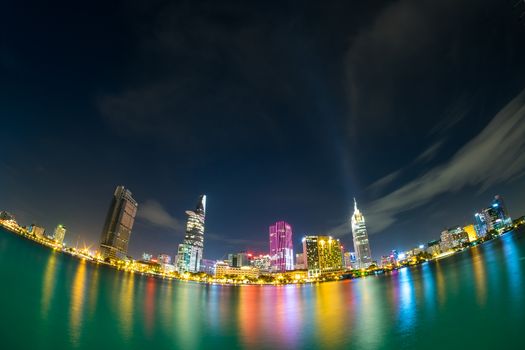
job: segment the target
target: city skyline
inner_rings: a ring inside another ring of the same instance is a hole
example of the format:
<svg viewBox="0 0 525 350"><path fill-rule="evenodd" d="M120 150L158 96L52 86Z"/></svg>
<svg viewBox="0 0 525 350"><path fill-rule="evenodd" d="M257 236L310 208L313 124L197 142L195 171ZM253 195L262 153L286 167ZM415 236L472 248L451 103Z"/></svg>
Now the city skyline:
<svg viewBox="0 0 525 350"><path fill-rule="evenodd" d="M5 349L203 349L447 349L524 348L520 330L525 320L525 133L525 0L379 0L243 1L233 0L17 1L0 1L0 268L5 288L0 288L2 344ZM470 330L490 326L491 332L470 332L450 325L461 319L469 319Z"/></svg>

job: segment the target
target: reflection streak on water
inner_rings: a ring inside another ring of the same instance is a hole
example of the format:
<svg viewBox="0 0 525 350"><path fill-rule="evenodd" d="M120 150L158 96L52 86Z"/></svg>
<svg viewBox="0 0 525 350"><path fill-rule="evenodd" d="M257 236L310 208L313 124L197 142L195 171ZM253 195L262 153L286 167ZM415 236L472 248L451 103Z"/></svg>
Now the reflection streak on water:
<svg viewBox="0 0 525 350"><path fill-rule="evenodd" d="M382 312L381 307L385 308L383 301L384 296L379 294L379 290L376 277L370 276L358 280L352 285L358 297L356 301L357 306L356 310L355 319L356 329L353 333L355 338L350 340L358 345L354 348L363 349L376 349L382 338L383 324L387 316Z"/></svg>
<svg viewBox="0 0 525 350"><path fill-rule="evenodd" d="M506 271L507 271L509 285L509 289L513 295L514 299L519 299L518 297L519 293L523 293L522 276L521 265L521 259L518 248L515 241L516 238L509 233L507 233L501 238L503 247Z"/></svg>
<svg viewBox="0 0 525 350"><path fill-rule="evenodd" d="M89 277L90 278L89 283L90 286L88 300L89 298L89 313L90 317L92 317L96 310L98 296L99 288L99 268L100 267L96 266L92 270L92 272Z"/></svg>
<svg viewBox="0 0 525 350"><path fill-rule="evenodd" d="M414 282L412 278L411 270L408 268L401 268L397 277L397 287L399 290L398 317L398 321L401 327L401 332L408 333L412 327L413 328L416 321L415 313L416 307L414 297Z"/></svg>
<svg viewBox="0 0 525 350"><path fill-rule="evenodd" d="M265 297L261 292L261 288L251 286L245 287L239 289L239 302L237 310L237 321L240 331L241 344L246 348L253 346L259 342L260 342L259 336L265 336L267 330L264 326L266 323L266 318L260 314L259 307L261 304L261 298ZM264 303L268 309L274 305L268 304L268 300L263 300L262 303Z"/></svg>
<svg viewBox="0 0 525 350"><path fill-rule="evenodd" d="M197 338L199 334L198 320L199 316L198 312L195 308L195 302L200 299L194 295L199 292L200 285L192 284L187 282L182 284L178 287L180 288L178 295L179 299L177 302L177 312L175 313L176 319L176 336L179 343L178 349L193 349L197 348Z"/></svg>
<svg viewBox="0 0 525 350"><path fill-rule="evenodd" d="M171 281L167 283L163 282L160 286L159 301L162 305L159 305L158 311L162 319L162 323L164 327L166 334L169 334L172 330L172 320L171 316L174 311L173 304L173 286Z"/></svg>
<svg viewBox="0 0 525 350"><path fill-rule="evenodd" d="M333 346L334 339L338 339L344 336L348 330L345 326L347 321L347 315L344 307L343 292L341 289L341 283L337 282L330 282L324 284L318 285L315 292L316 305L315 303L316 326L320 345L327 346Z"/></svg>
<svg viewBox="0 0 525 350"><path fill-rule="evenodd" d="M86 263L84 260L80 260L77 267L71 291L70 320L70 334L72 343L76 346L80 345L80 339L82 326L84 301L85 297L86 271Z"/></svg>
<svg viewBox="0 0 525 350"><path fill-rule="evenodd" d="M48 316L49 307L53 294L55 286L56 280L56 252L52 251L47 262L44 274L43 284L42 289L41 310L41 314L44 319Z"/></svg>
<svg viewBox="0 0 525 350"><path fill-rule="evenodd" d="M302 320L306 317L303 314L303 310L302 299L297 297L299 293L299 288L302 288L294 285L289 285L284 288L283 292L285 297L284 298L285 311L284 320L285 340L288 348L297 348L301 329L302 329Z"/></svg>
<svg viewBox="0 0 525 350"><path fill-rule="evenodd" d="M119 302L119 314L121 330L123 336L128 342L132 336L133 313L134 297L134 289L135 277L132 273L126 272L125 273L120 285Z"/></svg>
<svg viewBox="0 0 525 350"><path fill-rule="evenodd" d="M427 311L435 312L435 302L436 296L435 283L432 271L431 263L424 263L422 266L421 271L423 282L424 298Z"/></svg>
<svg viewBox="0 0 525 350"><path fill-rule="evenodd" d="M151 337L153 330L154 322L155 315L154 317L155 309L155 297L156 283L155 278L151 277L147 277L145 289L144 312L144 329L147 336Z"/></svg>
<svg viewBox="0 0 525 350"><path fill-rule="evenodd" d="M471 248L472 262L472 266L474 275L475 287L476 300L479 306L483 307L485 305L487 292L486 291L486 276L485 267L482 255L478 252L478 247Z"/></svg>
<svg viewBox="0 0 525 350"><path fill-rule="evenodd" d="M435 271L438 299L439 305L442 307L446 301L446 289L445 282L441 265L439 261L436 261L435 268L436 266Z"/></svg>

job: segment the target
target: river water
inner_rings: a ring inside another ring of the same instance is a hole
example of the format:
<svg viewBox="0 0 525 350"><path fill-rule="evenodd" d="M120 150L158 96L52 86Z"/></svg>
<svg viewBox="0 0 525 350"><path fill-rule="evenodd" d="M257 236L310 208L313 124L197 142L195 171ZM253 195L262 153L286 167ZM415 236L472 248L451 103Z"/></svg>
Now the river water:
<svg viewBox="0 0 525 350"><path fill-rule="evenodd" d="M498 239L439 261L397 271L389 275L303 286L221 286L163 280L113 270L104 266L99 266L50 250L0 229L0 330L2 349L193 349L228 348L279 349L283 348L408 349L525 349L525 231L511 232Z"/></svg>

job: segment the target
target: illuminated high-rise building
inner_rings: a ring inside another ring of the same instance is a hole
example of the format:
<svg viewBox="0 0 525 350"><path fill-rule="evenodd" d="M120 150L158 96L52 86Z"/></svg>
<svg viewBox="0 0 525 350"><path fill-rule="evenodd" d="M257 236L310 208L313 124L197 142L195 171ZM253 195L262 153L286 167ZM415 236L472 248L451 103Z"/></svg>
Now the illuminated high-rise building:
<svg viewBox="0 0 525 350"><path fill-rule="evenodd" d="M474 217L475 219L475 226L476 232L478 237L482 237L486 235L488 231L487 223L486 222L486 218L483 212L479 213L475 213Z"/></svg>
<svg viewBox="0 0 525 350"><path fill-rule="evenodd" d="M343 259L341 245L340 240L334 238L330 236L318 236L318 247L319 265L321 272L324 272L341 270L343 266Z"/></svg>
<svg viewBox="0 0 525 350"><path fill-rule="evenodd" d="M177 256L177 270L180 272L199 272L201 260L203 257L205 222L206 202L206 195L201 195L198 203L194 211L185 211L188 217L187 221L185 238L183 243L179 244Z"/></svg>
<svg viewBox="0 0 525 350"><path fill-rule="evenodd" d="M104 258L117 259L122 259L127 257L128 251L128 246L135 217L137 212L138 204L133 198L131 192L123 186L117 186L112 199L107 215L104 227L102 232L100 246L100 253Z"/></svg>
<svg viewBox="0 0 525 350"><path fill-rule="evenodd" d="M55 229L54 234L54 240L61 244L63 243L66 231L66 227L62 225L58 225Z"/></svg>
<svg viewBox="0 0 525 350"><path fill-rule="evenodd" d="M320 273L319 258L318 243L318 236L311 235L303 237L302 241L303 245L303 261L305 268L309 270L309 274L315 275Z"/></svg>
<svg viewBox="0 0 525 350"><path fill-rule="evenodd" d="M292 228L289 224L283 221L279 221L269 227L270 255L272 258L272 271L279 271L294 270L294 255L293 251Z"/></svg>
<svg viewBox="0 0 525 350"><path fill-rule="evenodd" d="M492 201L491 204L491 208L495 211L497 218L499 221L499 225L502 228L506 227L512 224L512 220L508 213L507 209L503 200L502 196L498 195L496 195Z"/></svg>
<svg viewBox="0 0 525 350"><path fill-rule="evenodd" d="M372 259L365 219L364 217L357 207L357 204L354 198L354 212L351 218L351 222L356 259L356 263L358 268L366 268L372 264Z"/></svg>
<svg viewBox="0 0 525 350"><path fill-rule="evenodd" d="M343 262L342 247L340 241L330 236L316 236L310 235L305 237L302 239L303 247L303 260L309 277L316 277L323 273L328 272L341 270L343 267Z"/></svg>

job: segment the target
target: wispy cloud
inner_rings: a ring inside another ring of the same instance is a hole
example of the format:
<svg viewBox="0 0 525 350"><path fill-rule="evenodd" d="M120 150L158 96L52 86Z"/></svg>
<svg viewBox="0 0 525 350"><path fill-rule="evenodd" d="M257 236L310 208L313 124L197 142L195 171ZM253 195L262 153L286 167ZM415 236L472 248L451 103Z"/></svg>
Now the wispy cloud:
<svg viewBox="0 0 525 350"><path fill-rule="evenodd" d="M437 166L374 202L368 207L367 216L371 232L378 232L385 229L395 222L398 214L421 206L427 203L436 196L444 193L457 191L467 186L480 186L483 190L495 184L511 180L523 175L525 167L525 116L525 89L499 112L479 134L455 153L447 163Z"/></svg>
<svg viewBox="0 0 525 350"><path fill-rule="evenodd" d="M183 226L178 220L168 213L160 203L154 200L148 200L145 202L140 204L137 216L147 222L157 226L174 230L180 232L184 230Z"/></svg>
<svg viewBox="0 0 525 350"><path fill-rule="evenodd" d="M397 170L392 172L386 175L373 183L367 187L367 190L372 192L373 193L377 193L383 189L388 185L390 184L401 175L403 169L399 169Z"/></svg>
<svg viewBox="0 0 525 350"><path fill-rule="evenodd" d="M437 153L439 149L442 145L444 141L442 140L441 140L436 142L429 147L418 156L415 160L415 162L426 162L434 158Z"/></svg>
<svg viewBox="0 0 525 350"><path fill-rule="evenodd" d="M436 142L422 152L422 153L417 156L411 164L403 168L398 169L386 175L368 186L366 190L371 192L372 194L377 195L396 180L399 179L402 174L407 172L407 168L408 168L418 163L424 163L429 161L434 158L437 153L444 142L444 139Z"/></svg>

